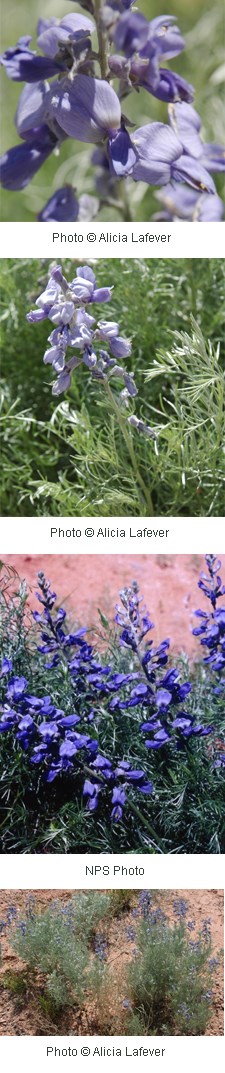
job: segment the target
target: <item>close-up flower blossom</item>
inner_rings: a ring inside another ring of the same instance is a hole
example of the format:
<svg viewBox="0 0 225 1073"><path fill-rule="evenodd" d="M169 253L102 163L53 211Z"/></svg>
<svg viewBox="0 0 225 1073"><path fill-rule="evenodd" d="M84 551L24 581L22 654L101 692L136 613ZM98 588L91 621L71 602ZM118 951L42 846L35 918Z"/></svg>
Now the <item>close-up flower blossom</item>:
<svg viewBox="0 0 225 1073"><path fill-rule="evenodd" d="M86 0L81 4L82 12L71 10L60 18L54 16L39 18L36 28L36 42L30 34L22 33L15 45L8 44L0 58L7 78L13 83L24 83L17 107L15 121L17 134L23 141L4 152L1 161L1 182L6 191L24 190L52 154L56 161L56 179L49 189L46 203L39 206L35 217L42 221L73 221L79 218L77 206L85 194L87 217L91 220L110 206L116 210L118 219L131 220L135 211L136 198L134 184L145 184L145 188L174 184L179 203L181 185L201 192L209 198L206 217L198 213L193 219L218 219L220 197L210 173L224 170L224 150L220 144L209 144L199 134L201 119L195 109L195 85L183 76L181 69L186 60L186 40L175 14L160 14L150 19L133 4L106 0ZM94 166L101 159L91 152L89 161L86 155L86 176L84 193L79 168L80 146L97 144L103 162L104 184ZM63 165L65 191L70 188L70 193L63 195L64 185L57 182L58 156L65 141L67 166ZM192 220L192 206L187 199L184 217ZM68 141L76 154L71 163L68 153ZM150 100L159 102L159 121ZM173 68L178 56L179 70ZM34 26L25 27L33 33Z"/></svg>

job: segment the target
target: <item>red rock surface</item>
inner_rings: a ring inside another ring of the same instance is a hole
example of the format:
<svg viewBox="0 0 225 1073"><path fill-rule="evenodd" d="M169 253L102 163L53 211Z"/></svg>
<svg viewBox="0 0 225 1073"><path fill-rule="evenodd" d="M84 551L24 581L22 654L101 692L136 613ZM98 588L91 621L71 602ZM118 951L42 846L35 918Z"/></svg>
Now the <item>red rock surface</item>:
<svg viewBox="0 0 225 1073"><path fill-rule="evenodd" d="M91 627L99 623L98 608L108 617L112 619L114 607L118 597L118 591L136 577L138 581L145 601L156 627L154 633L155 641L159 642L166 636L170 637L172 650L177 652L184 650L190 655L199 657L200 649L197 639L193 637L191 631L195 622L193 613L195 608L201 606L206 608L208 602L198 588L199 571L204 569L204 556L194 555L156 555L152 554L128 555L119 554L111 555L62 555L14 555L4 556L4 562L14 567L31 588L29 599L31 608L37 607L35 596L37 571L43 570L57 593L59 602L64 604L75 620ZM220 557L225 581L225 555Z"/></svg>

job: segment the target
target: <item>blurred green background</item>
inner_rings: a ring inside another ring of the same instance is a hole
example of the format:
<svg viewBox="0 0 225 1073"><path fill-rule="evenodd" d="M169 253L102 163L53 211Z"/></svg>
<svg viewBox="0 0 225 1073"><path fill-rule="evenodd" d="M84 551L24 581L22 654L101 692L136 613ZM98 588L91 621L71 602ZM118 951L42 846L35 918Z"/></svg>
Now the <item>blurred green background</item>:
<svg viewBox="0 0 225 1073"><path fill-rule="evenodd" d="M177 16L181 31L185 38L186 46L184 52L168 64L182 75L195 86L195 104L202 117L204 139L218 141L223 140L222 123L222 90L224 74L224 0L167 0L137 0L137 9L145 14L149 19L161 14L171 14ZM93 193L93 170L90 166L91 146L68 141L63 146L58 158L52 156L25 190L12 193L3 190L1 198L1 220L34 220L52 192L65 182L72 182L79 194L84 192ZM32 0L28 3L23 0L7 0L2 17L1 50L16 43L19 36L33 34L32 47L35 47L35 27L39 17L59 17L80 9L78 3L73 5L64 0ZM2 152L18 142L13 120L22 85L11 82L3 70L1 76L2 118ZM154 120L167 121L167 107L143 91L139 94L132 93L126 100L125 110L128 117L138 125ZM151 189L142 184L130 184L134 220L150 219L158 207ZM115 219L119 218L112 208L102 210L102 218ZM216 176L217 191L222 194L222 176Z"/></svg>

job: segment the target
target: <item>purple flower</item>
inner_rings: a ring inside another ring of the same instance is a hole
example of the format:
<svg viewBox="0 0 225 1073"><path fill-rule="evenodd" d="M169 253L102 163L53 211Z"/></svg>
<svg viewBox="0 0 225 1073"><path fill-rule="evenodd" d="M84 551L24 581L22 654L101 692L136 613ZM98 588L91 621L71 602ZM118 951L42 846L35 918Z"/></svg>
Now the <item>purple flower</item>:
<svg viewBox="0 0 225 1073"><path fill-rule="evenodd" d="M76 197L73 188L69 185L65 185L65 186L57 190L50 198L39 214L38 219L43 222L49 221L64 222L69 221L74 222L78 219L79 211L79 202Z"/></svg>
<svg viewBox="0 0 225 1073"><path fill-rule="evenodd" d="M81 267L76 270L76 276L71 284L71 289L73 297L78 303L103 302L107 302L111 299L112 289L108 287L100 288L96 288L96 278L92 269L89 267Z"/></svg>
<svg viewBox="0 0 225 1073"><path fill-rule="evenodd" d="M223 146L203 143L200 135L201 125L201 121L200 117L190 103L177 103L169 107L169 121L175 133L182 144L184 153L199 160L203 166L210 172L221 172L225 170L225 158Z"/></svg>
<svg viewBox="0 0 225 1073"><path fill-rule="evenodd" d="M155 17L150 23L150 32L149 36L153 36L160 55L167 59L171 59L177 55L183 50L185 43L178 26L176 24L176 17L168 15Z"/></svg>
<svg viewBox="0 0 225 1073"><path fill-rule="evenodd" d="M188 83L179 75L174 72L167 69L160 68L157 86L152 85L150 76L148 80L143 71L143 80L139 81L139 85L143 85L144 88L148 89L150 93L157 98L168 103L175 101L182 101L191 102L194 97L194 87Z"/></svg>
<svg viewBox="0 0 225 1073"><path fill-rule="evenodd" d="M73 44L80 40L84 42L86 37L93 33L95 28L93 21L81 14L74 13L65 16L60 20L55 18L39 22L37 41L39 47L44 52L46 56L53 58L64 53L67 45L73 48Z"/></svg>
<svg viewBox="0 0 225 1073"><path fill-rule="evenodd" d="M12 671L12 660L11 660L6 657L4 657L2 661L0 672L0 677L2 677L6 675Z"/></svg>
<svg viewBox="0 0 225 1073"><path fill-rule="evenodd" d="M86 306L91 303L107 303L111 298L112 289L108 287L97 287L95 275L92 269L88 266L78 268L74 279L69 283L63 275L61 268L58 264L52 271L45 290L36 301L37 309L30 311L27 315L27 320L33 323L49 318L55 326L47 340L52 344L44 353L44 363L52 365L58 376L52 387L52 394L57 395L70 387L72 371L83 362L96 379L103 380L115 377L123 381L124 387L121 393L121 398L137 395L137 390L132 373L117 363L117 357L124 358L130 355L131 347L130 341L119 335L119 326L114 322L101 321L96 323L95 318L86 312ZM106 350L96 351L96 343L103 340L107 343L114 357L110 357ZM66 357L68 347L79 351L81 353ZM56 640L51 638L51 652Z"/></svg>
<svg viewBox="0 0 225 1073"><path fill-rule="evenodd" d="M111 173L119 178L130 174L131 172L133 178L133 169L137 159L136 146L123 125L122 125L120 129L114 132L110 132L107 145L107 152Z"/></svg>
<svg viewBox="0 0 225 1073"><path fill-rule="evenodd" d="M14 676L8 684L6 696L8 700L16 703L22 698L25 692L27 685L27 679L23 676L20 677Z"/></svg>
<svg viewBox="0 0 225 1073"><path fill-rule="evenodd" d="M161 188L156 194L157 199L161 202L165 209L163 218L167 220L174 220L179 219L203 222L210 222L220 220L223 216L223 203L216 193L212 194L199 192L181 183L172 182ZM160 212L158 218L162 218Z"/></svg>
<svg viewBox="0 0 225 1073"><path fill-rule="evenodd" d="M0 732L4 733L5 732L9 731L12 727L17 726L18 722L18 717L16 712L7 708L4 708L0 720Z"/></svg>
<svg viewBox="0 0 225 1073"><path fill-rule="evenodd" d="M208 613L198 609L195 613L196 617L200 620L200 624L196 627L192 631L195 636L199 636L201 645L207 648L210 653L204 657L204 663L210 665L213 671L221 675L225 666L225 607L217 607L218 600L225 595L225 587L222 583L219 572L221 564L214 555L206 555L206 563L208 570L208 574L202 572L199 579L198 586L210 602L211 607ZM215 687L215 692L219 694L224 688L225 683L224 679L220 677L220 685Z"/></svg>
<svg viewBox="0 0 225 1073"><path fill-rule="evenodd" d="M87 802L89 810L94 811L98 804L98 796L101 788L99 784L93 783L87 778L84 783L83 790L83 795L88 797L88 802Z"/></svg>
<svg viewBox="0 0 225 1073"><path fill-rule="evenodd" d="M51 85L49 112L50 117L56 120L62 130L71 137L83 142L99 142L110 133L117 132L121 125L121 110L119 100L113 88L105 81L81 74L78 74L73 82L68 79L64 79Z"/></svg>
<svg viewBox="0 0 225 1073"><path fill-rule="evenodd" d="M38 728L39 734L43 737L46 744L59 736L58 726L56 722L49 722L43 721Z"/></svg>
<svg viewBox="0 0 225 1073"><path fill-rule="evenodd" d="M38 55L29 48L31 37L26 36L19 39L15 47L9 47L0 58L0 62L5 68L8 77L15 81L23 81L27 83L36 83L40 79L51 77L55 75L63 69L63 65L53 60Z"/></svg>
<svg viewBox="0 0 225 1073"><path fill-rule="evenodd" d="M22 143L10 149L1 157L0 164L0 175L3 188L10 190L16 190L23 189L30 181L51 153L57 143L58 138L50 130L46 125L42 125L31 135Z"/></svg>
<svg viewBox="0 0 225 1073"><path fill-rule="evenodd" d="M163 123L153 123L138 129L133 137L139 158L133 169L132 176L135 181L140 180L150 184L161 184L168 183L173 178L179 182L185 181L198 189L215 193L215 189L213 181L208 173L199 160L184 154L182 144L172 130Z"/></svg>
<svg viewBox="0 0 225 1073"><path fill-rule="evenodd" d="M125 803L126 799L126 795L123 789L119 787L114 787L112 795L112 803L113 807L111 812L111 816L114 821L117 822L122 819L123 813L123 807Z"/></svg>
<svg viewBox="0 0 225 1073"><path fill-rule="evenodd" d="M100 142L107 137L107 151L111 170L117 175L125 175L131 172L137 156L134 144L121 121L121 110L119 100L114 90L106 81L85 75L79 73L73 82L66 80L52 84L50 94L49 115L67 135L83 142Z"/></svg>
<svg viewBox="0 0 225 1073"><path fill-rule="evenodd" d="M167 60L179 53L184 45L178 27L174 26L175 19L171 17L159 17L148 23L144 16L138 12L130 14L126 12L117 22L114 33L114 41L116 48L123 50L126 58L115 55L109 58L109 66L113 73L121 79L122 90L126 93L133 85L142 86L153 95L164 101L184 100L192 101L194 93L193 87L188 85L181 77L174 72L159 66L161 55Z"/></svg>

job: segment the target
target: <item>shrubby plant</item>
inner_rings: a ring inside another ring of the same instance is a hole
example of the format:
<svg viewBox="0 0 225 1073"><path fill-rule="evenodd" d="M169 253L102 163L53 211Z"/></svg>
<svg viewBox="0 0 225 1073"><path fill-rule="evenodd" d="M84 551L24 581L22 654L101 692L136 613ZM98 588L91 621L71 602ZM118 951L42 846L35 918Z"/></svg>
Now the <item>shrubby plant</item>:
<svg viewBox="0 0 225 1073"><path fill-rule="evenodd" d="M36 30L38 52L31 47L32 36L21 36L16 45L5 49L1 61L10 80L26 83L19 99L15 120L16 130L22 142L5 152L1 162L2 186L11 191L24 189L52 154L57 154L66 139L95 146L90 155L94 176L93 195L79 194L69 182L50 193L50 197L37 217L42 221L75 221L79 219L91 219L103 208L116 207L120 218L131 220L130 187L135 183L159 187L162 208L158 215L159 219L219 220L224 207L217 193L212 174L224 169L222 146L204 143L201 130L201 119L193 105L194 87L169 66L182 51L186 44L173 14L160 15L150 21L137 9L133 9L133 0L82 0L81 6L87 14L70 11L61 19L39 18ZM150 104L149 96L162 101L168 108L168 122L146 122L136 129L133 122L132 101L140 89L145 90L147 118Z"/></svg>
<svg viewBox="0 0 225 1073"><path fill-rule="evenodd" d="M84 894L77 893L64 905L59 900L52 901L46 910L38 913L33 896L29 897L23 920L15 907L11 907L7 921L1 924L2 933L11 928L10 938L14 950L26 963L29 970L42 973L46 979L46 993L58 1008L68 1004L81 1003L90 985L90 979L94 987L95 960L99 960L99 951L95 956L94 933L100 923L109 912L110 902L110 895L91 891ZM100 977L100 968L97 962L96 973L99 987ZM93 942L93 950L91 946L91 938Z"/></svg>
<svg viewBox="0 0 225 1073"><path fill-rule="evenodd" d="M31 838L33 850L42 840L57 847L59 838L65 848L72 843L87 849L91 839L102 849L110 844L136 848L137 840L155 850L199 848L220 851L224 838L222 799L224 788L224 725L223 702L224 633L223 610L218 604L225 591L218 572L220 565L215 556L206 556L209 582L201 577L199 584L214 603L211 615L203 614L203 640L209 645L211 658L186 678L185 663L173 667L169 660L170 641L167 637L156 648L151 638L153 623L144 605L136 582L120 593L121 603L117 606L113 634L106 633L108 652L105 659L89 641L84 627L71 631L64 608L56 606L56 596L43 574L39 574L38 598L42 610L34 612L35 630L23 640L26 657L23 662L20 646L17 653L11 612L8 636L4 623L8 621L8 606L4 606L4 587L3 583L3 638L8 654L3 655L1 671L3 704L1 709L0 732L2 747L2 793L4 841L5 847L18 830L18 822L12 826L14 788L17 784L17 801L27 817L28 828L38 800L37 838ZM49 816L49 828L43 832L44 814ZM93 814L98 818L93 826L90 821ZM8 802L5 815L5 794Z"/></svg>
<svg viewBox="0 0 225 1073"><path fill-rule="evenodd" d="M189 919L189 906L183 899L175 899L173 906L173 919L170 923L160 906L155 905L150 892L144 891L139 895L138 914L138 923L135 928L135 954L129 967L127 976L128 988L128 998L124 1000L124 1006L127 1011L127 1026L129 1034L152 1035L197 1035L205 1033L211 1010L212 988L212 974L217 962L215 958L210 960L211 948L211 938L210 919L205 920L197 936L192 937L192 932L195 928L195 921Z"/></svg>
<svg viewBox="0 0 225 1073"><path fill-rule="evenodd" d="M57 1018L66 1006L72 1005L88 1013L89 1004L94 1002L94 1032L115 1034L150 1035L196 1035L205 1033L212 1010L214 972L219 963L220 955L212 956L210 917L206 919L198 930L187 903L181 896L174 899L169 917L164 910L165 892L145 890L139 892L117 891L106 893L90 891L85 893L75 892L67 902L51 901L45 909L38 910L33 895L28 896L24 912L18 912L16 904L8 907L5 920L0 922L0 931L9 941L26 966L9 981L7 972L2 977L2 986L21 996L26 992L29 1004L29 990L35 993L46 1015ZM115 926L117 919L120 937L119 948L113 949ZM127 960L120 966L119 962L125 952ZM119 987L117 987L118 972L113 972L118 961ZM113 914L114 931L110 931Z"/></svg>

